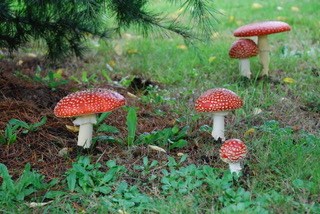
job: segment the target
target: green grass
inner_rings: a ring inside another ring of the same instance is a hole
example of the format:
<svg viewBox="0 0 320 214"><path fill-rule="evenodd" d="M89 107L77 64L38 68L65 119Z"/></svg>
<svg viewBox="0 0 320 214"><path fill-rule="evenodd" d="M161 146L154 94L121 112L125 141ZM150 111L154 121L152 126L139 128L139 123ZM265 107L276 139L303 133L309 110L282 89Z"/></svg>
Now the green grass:
<svg viewBox="0 0 320 214"><path fill-rule="evenodd" d="M108 71L110 76L115 75L129 78L136 75L160 83L162 90L158 91L163 98L171 98L168 102L179 116L184 118L184 124L191 126L201 120L210 121L209 114L196 114L191 103L205 90L217 87L225 87L234 91L244 100L244 107L232 114L234 124L226 124L231 137L243 139L248 145L250 153L249 158L244 162L250 167L250 174L236 181L225 170L202 166L189 165L184 162L180 165L169 158L157 168L147 172L124 170L123 174L113 177L106 189L98 189L102 184L93 179L91 187L84 192L83 187L77 186L78 190L71 189L66 177L61 179L60 187L62 194L58 197L49 197L34 195L32 199L38 201L54 200L50 204L37 208L37 212L59 213L67 210L71 213L84 211L89 212L170 213L320 213L319 197L320 191L320 133L308 119L319 116L320 96L319 78L320 60L320 51L319 40L320 36L318 15L320 8L320 2L315 0L311 1L226 1L218 1L211 3L221 13L216 16L219 21L216 26L216 32L210 41L203 43L196 43L194 47L181 48L184 43L179 37L164 38L154 34L145 39L137 35L133 30L128 32L131 36L101 44L97 51L96 60L86 68L87 73L99 75L99 71L105 70L105 63L115 62L113 73ZM231 33L239 26L256 21L281 19L292 26L293 31L269 36L271 51L270 74L278 83L256 79L261 68L256 57L251 59L251 65L254 76L253 81L243 82L239 76L238 61L228 58L228 49L235 39ZM89 166L72 186L80 184L82 179L89 179L107 172L104 168L97 168L92 172L94 166ZM0 200L3 206L2 210L33 212L14 198L5 203ZM163 4L156 1L157 10L166 9L168 13L175 12L175 8L169 9ZM285 77L293 78L294 83L282 82ZM128 176L134 180L132 187L126 183ZM243 134L250 128L254 128L254 133L247 135ZM253 8L253 3L259 3L263 8ZM301 110L300 106L307 106L307 112ZM81 74L74 73L74 76L81 78ZM253 113L258 109L262 111L258 114ZM135 197L141 199L141 202L135 201ZM83 170L78 167L70 170ZM121 54L115 54L120 48Z"/></svg>

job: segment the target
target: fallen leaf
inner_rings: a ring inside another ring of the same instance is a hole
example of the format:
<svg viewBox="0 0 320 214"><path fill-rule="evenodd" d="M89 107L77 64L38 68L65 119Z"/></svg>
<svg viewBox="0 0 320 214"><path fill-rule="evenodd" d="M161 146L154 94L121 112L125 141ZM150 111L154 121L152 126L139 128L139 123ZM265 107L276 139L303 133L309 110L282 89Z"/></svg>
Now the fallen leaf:
<svg viewBox="0 0 320 214"><path fill-rule="evenodd" d="M213 34L212 32L211 39L214 39L220 37L220 34L218 32L214 32Z"/></svg>
<svg viewBox="0 0 320 214"><path fill-rule="evenodd" d="M127 92L127 95L132 98L137 98L137 96L129 92Z"/></svg>
<svg viewBox="0 0 320 214"><path fill-rule="evenodd" d="M182 156L185 154L180 152L176 154L178 155L177 156L181 157Z"/></svg>
<svg viewBox="0 0 320 214"><path fill-rule="evenodd" d="M253 128L251 128L247 130L244 134L244 136L253 135L255 133L255 129Z"/></svg>
<svg viewBox="0 0 320 214"><path fill-rule="evenodd" d="M79 127L78 126L74 126L66 125L67 130L71 131L72 132L79 132Z"/></svg>
<svg viewBox="0 0 320 214"><path fill-rule="evenodd" d="M111 64L106 63L106 68L110 71L112 72L113 71L113 67L111 66L109 65Z"/></svg>
<svg viewBox="0 0 320 214"><path fill-rule="evenodd" d="M283 10L283 7L279 6L278 5L276 9L280 11Z"/></svg>
<svg viewBox="0 0 320 214"><path fill-rule="evenodd" d="M208 60L209 62L210 63L211 63L215 61L216 59L216 57L215 56L211 56L211 58L210 56Z"/></svg>
<svg viewBox="0 0 320 214"><path fill-rule="evenodd" d="M252 9L259 9L263 8L263 5L262 5L258 3L253 3L252 5Z"/></svg>
<svg viewBox="0 0 320 214"><path fill-rule="evenodd" d="M21 61L20 59L17 63L17 65L22 65L23 63L22 59Z"/></svg>
<svg viewBox="0 0 320 214"><path fill-rule="evenodd" d="M293 12L299 12L300 11L299 7L295 6L292 6L291 9Z"/></svg>
<svg viewBox="0 0 320 214"><path fill-rule="evenodd" d="M116 44L113 49L114 49L115 53L120 56L123 54L123 47L122 42L121 44L120 42Z"/></svg>
<svg viewBox="0 0 320 214"><path fill-rule="evenodd" d="M32 53L28 53L26 54L28 57L35 58L38 56L36 54Z"/></svg>
<svg viewBox="0 0 320 214"><path fill-rule="evenodd" d="M242 20L238 20L237 19L236 24L239 26L243 25L243 21Z"/></svg>
<svg viewBox="0 0 320 214"><path fill-rule="evenodd" d="M233 16L229 16L229 22L234 22L235 21L235 17Z"/></svg>
<svg viewBox="0 0 320 214"><path fill-rule="evenodd" d="M111 67L115 67L116 63L114 60L110 60L108 63Z"/></svg>
<svg viewBox="0 0 320 214"><path fill-rule="evenodd" d="M287 17L282 16L278 16L277 18L277 20L282 21L288 20L287 19Z"/></svg>
<svg viewBox="0 0 320 214"><path fill-rule="evenodd" d="M177 49L183 50L187 50L188 49L187 46L182 44L183 45L179 45L178 44Z"/></svg>
<svg viewBox="0 0 320 214"><path fill-rule="evenodd" d="M291 84L295 83L295 80L293 78L287 77L283 79L283 82L286 83Z"/></svg>
<svg viewBox="0 0 320 214"><path fill-rule="evenodd" d="M62 148L58 153L58 154L60 157L64 157L68 155L69 153L69 149L67 148Z"/></svg>
<svg viewBox="0 0 320 214"><path fill-rule="evenodd" d="M56 70L55 73L61 76L64 72L64 69L62 68L60 68Z"/></svg>
<svg viewBox="0 0 320 214"><path fill-rule="evenodd" d="M157 151L166 153L166 149L165 151L163 148L156 146L152 145L148 145L148 148L149 146L152 150L156 150Z"/></svg>
<svg viewBox="0 0 320 214"><path fill-rule="evenodd" d="M138 50L136 49L128 49L127 52L127 54L132 55L133 54L137 54L138 52Z"/></svg>
<svg viewBox="0 0 320 214"><path fill-rule="evenodd" d="M253 110L253 114L256 115L260 114L262 111L262 109L258 108L254 108Z"/></svg>
<svg viewBox="0 0 320 214"><path fill-rule="evenodd" d="M50 201L48 202L37 203L35 202L27 203L27 206L31 208L39 207L44 206L50 203L52 203L52 201Z"/></svg>
<svg viewBox="0 0 320 214"><path fill-rule="evenodd" d="M118 212L120 214L127 214L129 213L124 210L119 209Z"/></svg>

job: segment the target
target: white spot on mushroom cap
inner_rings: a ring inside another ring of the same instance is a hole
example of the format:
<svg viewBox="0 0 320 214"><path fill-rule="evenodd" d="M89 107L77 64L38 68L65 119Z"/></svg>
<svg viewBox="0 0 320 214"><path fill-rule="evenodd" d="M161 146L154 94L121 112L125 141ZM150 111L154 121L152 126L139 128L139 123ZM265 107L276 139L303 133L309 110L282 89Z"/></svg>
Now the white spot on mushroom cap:
<svg viewBox="0 0 320 214"><path fill-rule="evenodd" d="M81 91L76 92L69 95L63 98L59 101L54 109L54 114L58 117L69 117L85 115L98 113L111 111L121 106L125 105L125 98L117 92L107 89L99 88L97 89L92 89Z"/></svg>
<svg viewBox="0 0 320 214"><path fill-rule="evenodd" d="M239 96L234 93L233 91L223 88L218 88L214 89L210 89L205 92L197 99L195 103L195 107L196 111L201 112L210 112L225 111L237 109L241 107L242 107L243 103Z"/></svg>

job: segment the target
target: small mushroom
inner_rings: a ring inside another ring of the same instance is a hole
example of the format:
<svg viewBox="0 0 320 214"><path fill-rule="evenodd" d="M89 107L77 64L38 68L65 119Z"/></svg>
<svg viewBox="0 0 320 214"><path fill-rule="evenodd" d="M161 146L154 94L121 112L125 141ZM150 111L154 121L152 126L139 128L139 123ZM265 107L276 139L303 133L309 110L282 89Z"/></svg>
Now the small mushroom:
<svg viewBox="0 0 320 214"><path fill-rule="evenodd" d="M217 88L215 89L210 89L205 92L197 99L195 103L195 107L196 111L201 112L213 112L213 126L212 135L215 140L219 140L219 137L223 141L225 140L224 129L224 118L228 113L230 111L242 107L243 103L239 96L232 91L224 88Z"/></svg>
<svg viewBox="0 0 320 214"><path fill-rule="evenodd" d="M77 145L85 148L89 148L92 142L92 138L93 124L97 124L96 115L98 113L107 112L112 111L124 105L125 105L125 98L117 92L107 89L97 88L99 89L91 89L83 91L76 92L69 95L61 99L54 108L54 112L55 116L60 117L78 117L73 121L74 125L80 125L79 130L78 141Z"/></svg>
<svg viewBox="0 0 320 214"><path fill-rule="evenodd" d="M231 173L235 172L238 175L242 168L240 162L246 157L247 153L247 148L245 144L241 140L237 139L230 139L225 141L222 145L220 149L220 156L221 160L229 164L230 171Z"/></svg>
<svg viewBox="0 0 320 214"><path fill-rule="evenodd" d="M242 76L246 77L250 79L251 78L250 63L249 58L258 55L258 47L254 41L250 39L239 39L233 43L229 51L229 54L230 58L234 58L239 59L239 68L241 76Z"/></svg>
<svg viewBox="0 0 320 214"><path fill-rule="evenodd" d="M261 75L263 76L264 75L268 76L269 70L269 64L270 58L269 54L270 50L270 47L268 43L267 35L272 34L283 32L292 30L291 29L291 28L287 23L279 21L262 21L264 22L259 22L253 23L246 25L240 27L234 31L234 36L239 37L245 37L258 36L258 38L259 58L263 68L262 71Z"/></svg>

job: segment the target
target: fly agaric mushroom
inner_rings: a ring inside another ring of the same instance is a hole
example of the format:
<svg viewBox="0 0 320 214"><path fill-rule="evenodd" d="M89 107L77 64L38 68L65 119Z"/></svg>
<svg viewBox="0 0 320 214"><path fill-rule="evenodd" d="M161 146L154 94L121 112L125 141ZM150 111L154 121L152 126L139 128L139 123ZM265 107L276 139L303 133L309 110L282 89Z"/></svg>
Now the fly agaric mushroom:
<svg viewBox="0 0 320 214"><path fill-rule="evenodd" d="M227 112L242 107L243 103L241 99L233 91L223 88L218 88L214 89L210 89L205 92L197 99L195 103L195 107L196 111L201 112L213 112L213 126L212 135L215 140L221 139L223 141L225 140L224 131L224 117L229 113Z"/></svg>
<svg viewBox="0 0 320 214"><path fill-rule="evenodd" d="M96 114L99 113L111 111L121 106L125 105L125 98L117 92L111 90L99 88L97 89L91 89L83 91L76 92L69 95L61 99L54 108L54 112L55 116L60 117L78 117L73 121L74 125L79 125L79 132L77 145L87 149L91 146L92 138L93 124L97 124Z"/></svg>
<svg viewBox="0 0 320 214"><path fill-rule="evenodd" d="M258 37L259 59L263 67L261 75L263 76L264 75L268 76L269 69L269 65L270 57L269 58L270 47L268 43L267 36L267 35L277 33L283 32L292 30L291 29L291 28L287 23L279 21L264 21L262 22L258 22L250 24L240 27L234 31L234 36L239 37L245 37L258 36Z"/></svg>
<svg viewBox="0 0 320 214"><path fill-rule="evenodd" d="M239 59L239 68L241 76L244 76L250 79L251 75L249 58L258 55L258 47L254 41L250 39L239 39L233 43L229 51L229 54L230 58L235 58Z"/></svg>
<svg viewBox="0 0 320 214"><path fill-rule="evenodd" d="M230 139L225 141L222 145L220 149L220 158L225 162L229 164L229 166L231 173L236 172L237 176L242 169L240 163L246 156L247 154L247 148L245 144L241 140L237 139Z"/></svg>

